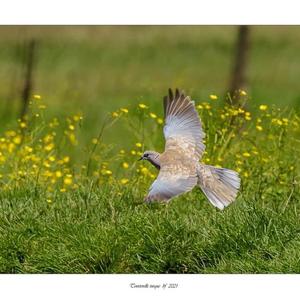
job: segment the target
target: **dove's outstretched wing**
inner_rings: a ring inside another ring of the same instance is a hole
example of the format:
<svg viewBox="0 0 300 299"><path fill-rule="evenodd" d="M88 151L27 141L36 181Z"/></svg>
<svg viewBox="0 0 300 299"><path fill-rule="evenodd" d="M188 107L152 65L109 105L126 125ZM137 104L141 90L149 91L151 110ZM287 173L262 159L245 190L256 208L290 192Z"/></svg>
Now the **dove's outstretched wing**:
<svg viewBox="0 0 300 299"><path fill-rule="evenodd" d="M158 177L153 183L146 198L146 201L159 200L168 200L175 196L191 190L197 184L197 165L205 148L203 141L205 135L202 129L201 123L193 101L187 96L176 90L175 97L169 88L169 95L164 98L164 106L165 118L164 135L166 140L165 151L160 157L160 171Z"/></svg>

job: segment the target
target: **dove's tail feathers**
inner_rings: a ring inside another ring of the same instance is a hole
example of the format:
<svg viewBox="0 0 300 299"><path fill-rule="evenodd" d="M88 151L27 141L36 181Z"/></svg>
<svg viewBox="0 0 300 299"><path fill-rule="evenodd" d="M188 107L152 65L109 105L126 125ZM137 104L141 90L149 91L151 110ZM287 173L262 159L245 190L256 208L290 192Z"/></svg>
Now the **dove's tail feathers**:
<svg viewBox="0 0 300 299"><path fill-rule="evenodd" d="M223 168L218 168L211 166L201 164L198 170L198 184L212 205L222 210L235 200L237 196L238 191L240 187L240 179L238 173L232 170L227 169Z"/></svg>

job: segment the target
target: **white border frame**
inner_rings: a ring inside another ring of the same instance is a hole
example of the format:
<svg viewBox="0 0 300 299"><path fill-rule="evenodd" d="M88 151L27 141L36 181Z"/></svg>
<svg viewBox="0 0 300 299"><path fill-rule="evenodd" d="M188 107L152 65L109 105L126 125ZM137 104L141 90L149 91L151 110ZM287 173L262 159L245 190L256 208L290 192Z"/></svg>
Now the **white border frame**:
<svg viewBox="0 0 300 299"><path fill-rule="evenodd" d="M99 275L50 275L0 275L0 290L2 298L23 298L38 299L42 298L46 299L61 298L132 298L159 298L208 298L229 299L278 298L295 298L295 295L299 293L300 285L300 279L299 275L222 275L215 274L207 275L166 275L162 274L152 275L111 275L107 274ZM178 284L178 288L164 288L163 284ZM139 285L148 283L148 287L142 288L132 287L132 284ZM161 286L158 288L153 288L149 285Z"/></svg>
<svg viewBox="0 0 300 299"><path fill-rule="evenodd" d="M21 0L9 0L1 2L0 17L0 23L9 25L18 24L54 24L69 25L76 24L81 25L104 24L108 25L139 24L159 25L174 24L182 24L196 25L200 24L213 25L260 24L287 24L291 25L300 24L300 3L296 0L287 0L283 1L275 0L201 0L103 0Z"/></svg>

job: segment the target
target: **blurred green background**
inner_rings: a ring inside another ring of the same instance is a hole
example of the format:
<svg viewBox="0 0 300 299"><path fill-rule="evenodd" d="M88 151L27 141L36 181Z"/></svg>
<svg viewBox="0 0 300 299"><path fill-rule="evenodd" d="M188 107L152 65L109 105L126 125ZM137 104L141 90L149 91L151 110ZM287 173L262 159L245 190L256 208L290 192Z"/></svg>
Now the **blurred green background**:
<svg viewBox="0 0 300 299"><path fill-rule="evenodd" d="M36 53L36 63L33 74L33 94L40 94L48 105L47 115L56 116L80 112L85 115L85 122L90 134L94 134L93 129L99 127L105 113L123 106L141 102L151 105L156 113L162 115L161 99L169 87L181 87L197 101L208 100L209 94L216 94L221 97L228 91L233 62L237 32L237 26L0 26L0 108L1 118L0 125L4 127L16 118L19 114L24 77L24 47L29 40L33 39L37 42ZM251 26L250 45L247 73L248 87L247 91L250 96L249 109L260 103L269 104L273 103L282 106L300 107L300 26Z"/></svg>

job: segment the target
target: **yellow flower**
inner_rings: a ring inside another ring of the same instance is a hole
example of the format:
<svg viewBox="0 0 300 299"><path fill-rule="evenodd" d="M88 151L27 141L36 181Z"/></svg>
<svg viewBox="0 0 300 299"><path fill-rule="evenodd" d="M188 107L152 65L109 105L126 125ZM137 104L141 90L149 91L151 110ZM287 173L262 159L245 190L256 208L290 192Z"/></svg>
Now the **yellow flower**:
<svg viewBox="0 0 300 299"><path fill-rule="evenodd" d="M212 95L209 96L211 100L217 100L219 98L217 96L212 94Z"/></svg>
<svg viewBox="0 0 300 299"><path fill-rule="evenodd" d="M242 155L245 157L250 157L251 156L250 153L246 152L245 151Z"/></svg>
<svg viewBox="0 0 300 299"><path fill-rule="evenodd" d="M127 162L123 162L122 165L123 168L125 169L129 168L129 164Z"/></svg>
<svg viewBox="0 0 300 299"><path fill-rule="evenodd" d="M25 147L25 151L29 153L31 153L33 150L33 148L29 146L26 145Z"/></svg>
<svg viewBox="0 0 300 299"><path fill-rule="evenodd" d="M256 128L258 131L262 131L263 130L262 126L258 125L257 124Z"/></svg>
<svg viewBox="0 0 300 299"><path fill-rule="evenodd" d="M13 152L15 148L15 144L13 143L9 143L8 148L8 152L11 153Z"/></svg>
<svg viewBox="0 0 300 299"><path fill-rule="evenodd" d="M124 178L120 180L121 184L125 185L126 184L129 182L129 179Z"/></svg>
<svg viewBox="0 0 300 299"><path fill-rule="evenodd" d="M242 90L240 90L240 95L245 96L247 95L246 91Z"/></svg>
<svg viewBox="0 0 300 299"><path fill-rule="evenodd" d="M238 110L233 109L232 111L231 109L231 113L233 116L237 116L239 112Z"/></svg>
<svg viewBox="0 0 300 299"><path fill-rule="evenodd" d="M127 108L121 108L120 110L125 113L128 113L129 112Z"/></svg>
<svg viewBox="0 0 300 299"><path fill-rule="evenodd" d="M276 122L279 126L283 125L283 122L279 119L277 119Z"/></svg>
<svg viewBox="0 0 300 299"><path fill-rule="evenodd" d="M141 103L137 106L139 106L139 108L143 109L147 109L148 108L145 104Z"/></svg>
<svg viewBox="0 0 300 299"><path fill-rule="evenodd" d="M70 135L69 133L69 139L72 145L77 145L78 142L77 142L75 134L71 133Z"/></svg>
<svg viewBox="0 0 300 299"><path fill-rule="evenodd" d="M123 150L120 150L120 154L123 154L121 155L125 154L125 150L121 149Z"/></svg>
<svg viewBox="0 0 300 299"><path fill-rule="evenodd" d="M51 166L47 161L44 161L43 165L48 168Z"/></svg>
<svg viewBox="0 0 300 299"><path fill-rule="evenodd" d="M134 155L136 155L136 151L135 150L131 150L131 154Z"/></svg>
<svg viewBox="0 0 300 299"><path fill-rule="evenodd" d="M20 136L17 136L13 138L13 142L16 144L20 144L22 140Z"/></svg>
<svg viewBox="0 0 300 299"><path fill-rule="evenodd" d="M68 163L70 160L71 159L67 156L66 155L63 159L64 164L65 163Z"/></svg>
<svg viewBox="0 0 300 299"><path fill-rule="evenodd" d="M163 124L163 119L159 118L157 120L158 125L159 124Z"/></svg>
<svg viewBox="0 0 300 299"><path fill-rule="evenodd" d="M46 109L46 105L42 104L43 105L39 105L38 108L41 109Z"/></svg>
<svg viewBox="0 0 300 299"><path fill-rule="evenodd" d="M62 177L62 172L59 170L55 172L56 177L58 178Z"/></svg>
<svg viewBox="0 0 300 299"><path fill-rule="evenodd" d="M54 156L50 156L49 159L49 161L54 162L55 161L55 157Z"/></svg>
<svg viewBox="0 0 300 299"><path fill-rule="evenodd" d="M72 130L76 129L75 128L74 125L69 125L69 129Z"/></svg>
<svg viewBox="0 0 300 299"><path fill-rule="evenodd" d="M63 181L65 185L71 185L73 181L72 180L72 175L68 174L64 179L64 181Z"/></svg>
<svg viewBox="0 0 300 299"><path fill-rule="evenodd" d="M49 204L52 203L52 199L48 198L47 201Z"/></svg>
<svg viewBox="0 0 300 299"><path fill-rule="evenodd" d="M201 110L202 108L203 110L203 107L200 103L198 106L197 104L197 108Z"/></svg>
<svg viewBox="0 0 300 299"><path fill-rule="evenodd" d="M243 175L244 177L248 178L249 176L248 172L244 172Z"/></svg>
<svg viewBox="0 0 300 299"><path fill-rule="evenodd" d="M137 145L135 146L141 148L142 146L142 144L138 142L139 143L134 144Z"/></svg>
<svg viewBox="0 0 300 299"><path fill-rule="evenodd" d="M250 112L246 111L248 112L245 112L245 119L247 120L251 120L251 116Z"/></svg>
<svg viewBox="0 0 300 299"><path fill-rule="evenodd" d="M37 94L33 95L33 98L36 100L40 100L41 98L41 96Z"/></svg>
<svg viewBox="0 0 300 299"><path fill-rule="evenodd" d="M154 119L157 118L157 115L153 113L148 114L150 115L150 117Z"/></svg>
<svg viewBox="0 0 300 299"><path fill-rule="evenodd" d="M49 143L53 140L53 136L49 134L47 135L43 138L44 143Z"/></svg>
<svg viewBox="0 0 300 299"><path fill-rule="evenodd" d="M117 117L120 115L116 112L113 112L112 115L112 117L116 118Z"/></svg>
<svg viewBox="0 0 300 299"><path fill-rule="evenodd" d="M284 125L288 125L288 121L289 121L287 118L283 118L282 120L284 124Z"/></svg>
<svg viewBox="0 0 300 299"><path fill-rule="evenodd" d="M46 151L50 151L54 148L54 144L52 143L49 144L44 147L44 148Z"/></svg>
<svg viewBox="0 0 300 299"><path fill-rule="evenodd" d="M141 170L142 174L146 175L148 173L148 169L145 167L141 168Z"/></svg>
<svg viewBox="0 0 300 299"><path fill-rule="evenodd" d="M27 126L25 122L20 122L20 127L22 128L26 128Z"/></svg>
<svg viewBox="0 0 300 299"><path fill-rule="evenodd" d="M98 139L97 138L93 138L92 141L92 143L96 145L97 143L98 145Z"/></svg>
<svg viewBox="0 0 300 299"><path fill-rule="evenodd" d="M268 106L266 105L260 105L259 108L261 111L264 111L268 109Z"/></svg>
<svg viewBox="0 0 300 299"><path fill-rule="evenodd" d="M108 175L112 175L112 171L110 170L105 170L105 174Z"/></svg>
<svg viewBox="0 0 300 299"><path fill-rule="evenodd" d="M48 177L52 177L53 174L48 170L47 169L44 173L44 176Z"/></svg>
<svg viewBox="0 0 300 299"><path fill-rule="evenodd" d="M83 118L82 116L77 114L78 115L74 115L73 118L74 121L77 122L80 120L84 119Z"/></svg>

